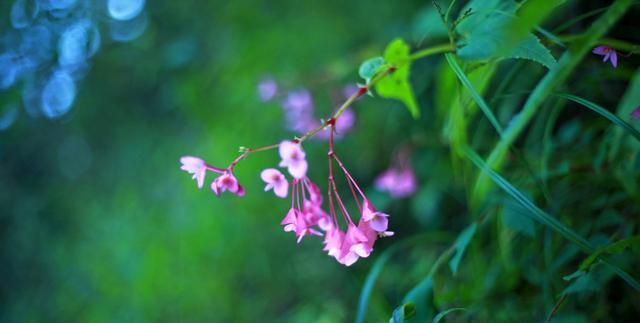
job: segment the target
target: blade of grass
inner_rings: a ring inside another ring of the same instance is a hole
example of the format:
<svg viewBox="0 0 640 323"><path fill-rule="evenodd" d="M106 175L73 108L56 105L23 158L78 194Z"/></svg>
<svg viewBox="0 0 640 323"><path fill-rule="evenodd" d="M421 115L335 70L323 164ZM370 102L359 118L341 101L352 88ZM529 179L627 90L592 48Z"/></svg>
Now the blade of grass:
<svg viewBox="0 0 640 323"><path fill-rule="evenodd" d="M474 151L465 146L464 151L467 157L479 168L490 177L490 179L494 182L503 190L530 212L525 214L530 216L535 220L549 227L557 232L562 236L575 244L588 254L593 254L596 250L589 242L554 217L548 214L538 207L532 202L521 192L496 172L490 168L490 166L481 159ZM635 289L640 291L640 283L623 270L600 255L598 259L609 266L613 271Z"/></svg>
<svg viewBox="0 0 640 323"><path fill-rule="evenodd" d="M640 132L628 123L621 119L617 116L604 108L592 102L580 97L573 95L565 93L556 93L555 95L559 97L567 99L582 105L588 108L604 117L613 123L619 126L628 132L632 136L637 140L640 141Z"/></svg>
<svg viewBox="0 0 640 323"><path fill-rule="evenodd" d="M481 96L475 89L465 74L462 70L457 62L455 57L451 54L445 54L445 57L449 65L456 75L462 84L467 90L471 96L478 106L483 112L498 134L502 137L503 130L497 119L489 107Z"/></svg>

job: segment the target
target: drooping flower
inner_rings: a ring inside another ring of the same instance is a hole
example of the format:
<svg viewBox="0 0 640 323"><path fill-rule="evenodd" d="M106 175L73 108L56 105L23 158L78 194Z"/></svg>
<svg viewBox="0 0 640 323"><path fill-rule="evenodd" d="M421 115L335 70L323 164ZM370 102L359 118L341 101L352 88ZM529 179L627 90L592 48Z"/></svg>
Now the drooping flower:
<svg viewBox="0 0 640 323"><path fill-rule="evenodd" d="M611 63L614 68L618 67L617 66L617 54L616 50L612 48L607 46L602 45L593 49L592 52L593 53L597 55L604 56L603 61L604 62L608 61L609 59Z"/></svg>
<svg viewBox="0 0 640 323"><path fill-rule="evenodd" d="M258 93L261 101L265 102L269 101L274 98L277 93L278 89L278 86L276 81L272 79L263 79L258 85Z"/></svg>
<svg viewBox="0 0 640 323"><path fill-rule="evenodd" d="M362 207L362 213L361 220L368 224L369 227L377 232L381 233L386 231L388 227L388 219L389 215L385 213L378 212L369 201L370 200L365 200Z"/></svg>
<svg viewBox="0 0 640 323"><path fill-rule="evenodd" d="M289 172L293 177L297 179L305 178L308 166L305 156L306 156L299 143L295 143L291 141L282 141L279 146L279 153L282 160L279 165L281 167L287 167Z"/></svg>
<svg viewBox="0 0 640 323"><path fill-rule="evenodd" d="M636 108L630 113L631 118L636 119L640 119L640 106Z"/></svg>
<svg viewBox="0 0 640 323"><path fill-rule="evenodd" d="M193 179L195 179L197 183L198 188L202 188L204 184L204 181L207 169L205 161L200 158L191 156L184 156L179 159L182 164L181 169L187 171L188 173L193 174Z"/></svg>
<svg viewBox="0 0 640 323"><path fill-rule="evenodd" d="M228 191L236 195L241 197L245 195L245 191L243 186L239 184L239 183L235 177L231 172L228 171L223 174L215 179L211 184L211 189L218 197L222 192Z"/></svg>
<svg viewBox="0 0 640 323"><path fill-rule="evenodd" d="M288 194L288 190L289 184L284 175L276 169L270 168L262 171L261 174L261 179L267 183L265 187L265 191L272 189L277 197L285 198Z"/></svg>
<svg viewBox="0 0 640 323"><path fill-rule="evenodd" d="M371 251L373 242L368 239L364 232L359 228L353 224L349 224L348 228L342 243L339 256L337 260L341 263L347 266L350 266L357 261L359 257L368 257Z"/></svg>
<svg viewBox="0 0 640 323"><path fill-rule="evenodd" d="M334 257L338 260L340 253L345 234L339 228L335 228L326 232L324 242L324 246L323 250L328 252L328 255Z"/></svg>
<svg viewBox="0 0 640 323"><path fill-rule="evenodd" d="M312 228L310 224L306 222L303 214L297 209L292 207L288 212L281 222L284 227L284 232L295 232L297 239L297 243L299 243L305 235L309 235L309 234L322 236L322 234L318 231Z"/></svg>

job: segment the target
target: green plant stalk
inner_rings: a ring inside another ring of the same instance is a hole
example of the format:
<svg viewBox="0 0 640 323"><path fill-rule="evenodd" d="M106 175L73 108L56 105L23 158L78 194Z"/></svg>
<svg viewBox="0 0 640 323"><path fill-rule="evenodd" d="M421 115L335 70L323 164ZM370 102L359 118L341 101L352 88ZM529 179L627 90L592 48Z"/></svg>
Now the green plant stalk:
<svg viewBox="0 0 640 323"><path fill-rule="evenodd" d="M487 163L490 169L500 170L503 164L509 148L527 126L541 105L554 90L567 79L582 59L591 49L594 43L601 38L626 11L632 4L632 0L616 0L602 16L585 32L580 40L573 43L561 57L556 65L543 77L527 100L518 116L505 131L503 137L494 148L487 159ZM477 207L484 199L492 184L490 179L485 173L480 173L473 188L471 203L473 207Z"/></svg>

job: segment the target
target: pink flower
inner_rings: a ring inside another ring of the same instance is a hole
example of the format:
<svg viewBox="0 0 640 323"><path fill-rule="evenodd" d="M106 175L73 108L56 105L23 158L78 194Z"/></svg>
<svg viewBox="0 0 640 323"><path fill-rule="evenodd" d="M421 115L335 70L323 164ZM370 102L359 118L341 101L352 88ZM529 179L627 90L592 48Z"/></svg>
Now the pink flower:
<svg viewBox="0 0 640 323"><path fill-rule="evenodd" d="M410 167L406 167L403 169L389 168L376 178L374 185L379 191L387 191L394 198L402 198L410 196L415 193L417 186L415 175L413 171Z"/></svg>
<svg viewBox="0 0 640 323"><path fill-rule="evenodd" d="M363 208L362 213L361 220L367 223L369 227L377 232L381 232L381 233L386 231L388 227L388 219L389 215L385 213L378 212L368 200L365 200L362 207Z"/></svg>
<svg viewBox="0 0 640 323"><path fill-rule="evenodd" d="M238 182L231 172L225 172L224 174L218 177L212 182L211 187L212 191L218 196L223 192L228 191L236 195L241 197L245 195L245 190Z"/></svg>
<svg viewBox="0 0 640 323"><path fill-rule="evenodd" d="M340 256L340 252L345 235L339 228L335 228L327 232L325 236L324 242L324 246L323 250L328 252L328 255L336 258L337 260Z"/></svg>
<svg viewBox="0 0 640 323"><path fill-rule="evenodd" d="M265 187L265 191L272 189L277 197L285 198L288 194L288 188L289 184L284 175L276 169L270 168L262 171L261 174L261 179L268 184Z"/></svg>
<svg viewBox="0 0 640 323"><path fill-rule="evenodd" d="M261 101L265 102L269 101L274 98L277 93L278 87L278 86L275 80L271 79L263 79L258 85L258 93L261 100Z"/></svg>
<svg viewBox="0 0 640 323"><path fill-rule="evenodd" d="M373 240L370 242L366 235L358 227L353 224L349 224L347 231L341 245L340 254L337 260L344 265L349 266L356 262L361 257L368 257L372 249Z"/></svg>
<svg viewBox="0 0 640 323"><path fill-rule="evenodd" d="M284 141L280 143L279 149L279 153L282 159L279 165L281 167L287 167L289 172L293 177L297 179L305 178L308 166L307 162L305 158L305 153L301 148L300 144L289 141Z"/></svg>
<svg viewBox="0 0 640 323"><path fill-rule="evenodd" d="M207 168L205 161L197 157L188 156L184 156L179 159L182 164L181 169L186 171L191 174L193 174L193 178L197 181L198 188L202 188L203 186Z"/></svg>
<svg viewBox="0 0 640 323"><path fill-rule="evenodd" d="M636 119L640 119L640 107L635 108L630 114L631 118Z"/></svg>
<svg viewBox="0 0 640 323"><path fill-rule="evenodd" d="M306 221L303 214L296 209L292 207L288 212L284 219L281 221L281 225L284 225L284 231L287 232L294 231L297 237L297 243L301 243L300 242L304 236L309 234L322 236L322 234L318 231L312 228Z"/></svg>
<svg viewBox="0 0 640 323"><path fill-rule="evenodd" d="M592 53L599 55L604 56L603 61L604 62L608 61L609 59L611 63L614 68L618 67L617 66L617 54L616 50L610 47L606 46L598 46L592 50Z"/></svg>

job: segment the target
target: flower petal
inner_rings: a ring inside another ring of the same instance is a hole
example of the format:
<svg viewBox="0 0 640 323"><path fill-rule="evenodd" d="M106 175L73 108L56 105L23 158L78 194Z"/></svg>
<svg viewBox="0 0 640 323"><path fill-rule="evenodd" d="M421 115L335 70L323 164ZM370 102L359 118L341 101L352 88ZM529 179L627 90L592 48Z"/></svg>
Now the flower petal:
<svg viewBox="0 0 640 323"><path fill-rule="evenodd" d="M289 185L288 181L284 180L282 180L274 183L273 186L275 195L281 198L286 198L288 194L288 189Z"/></svg>

